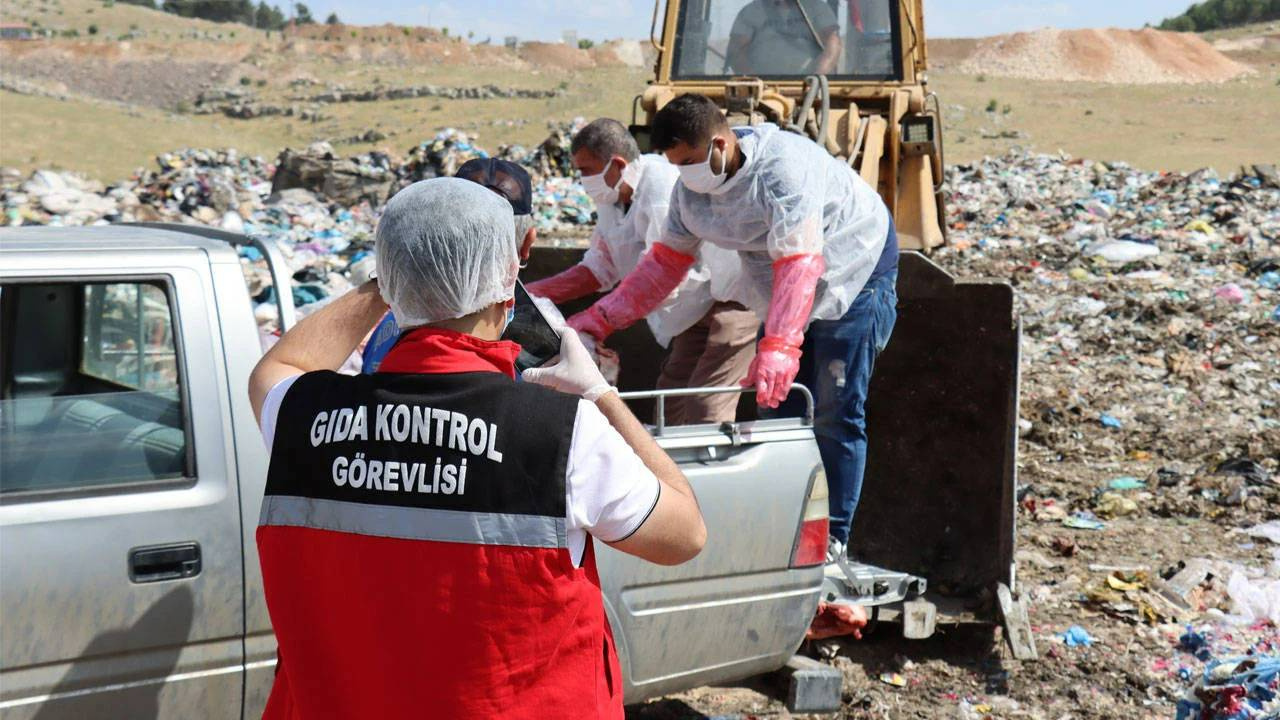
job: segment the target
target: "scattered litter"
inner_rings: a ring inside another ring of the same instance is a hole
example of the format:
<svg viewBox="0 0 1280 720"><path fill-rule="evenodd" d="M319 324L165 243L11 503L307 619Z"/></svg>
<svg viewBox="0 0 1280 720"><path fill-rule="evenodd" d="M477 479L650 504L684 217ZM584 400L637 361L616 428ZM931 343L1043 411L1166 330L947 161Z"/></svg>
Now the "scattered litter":
<svg viewBox="0 0 1280 720"><path fill-rule="evenodd" d="M1280 655L1236 657L1212 661L1206 666L1196 683L1177 704L1176 720L1259 720L1280 717Z"/></svg>
<svg viewBox="0 0 1280 720"><path fill-rule="evenodd" d="M879 676L879 680L883 683L901 688L907 686L907 681L905 677L898 673L881 673Z"/></svg>
<svg viewBox="0 0 1280 720"><path fill-rule="evenodd" d="M1083 646L1087 647L1092 645L1094 640L1084 628L1078 625L1072 625L1065 631L1057 635L1063 642L1066 646L1071 647Z"/></svg>
<svg viewBox="0 0 1280 720"><path fill-rule="evenodd" d="M1152 244L1138 242L1127 240L1110 240L1092 245L1085 250L1085 254L1101 258L1110 263L1121 265L1131 263L1161 254L1159 248Z"/></svg>
<svg viewBox="0 0 1280 720"><path fill-rule="evenodd" d="M1266 539L1273 543L1280 544L1280 520L1274 520L1268 522L1256 525L1243 532L1251 537Z"/></svg>
<svg viewBox="0 0 1280 720"><path fill-rule="evenodd" d="M1241 304L1247 302L1248 297L1245 291L1238 285L1234 283L1229 283L1220 287L1215 290L1215 297L1226 301L1233 304Z"/></svg>
<svg viewBox="0 0 1280 720"><path fill-rule="evenodd" d="M1107 491L1098 496L1094 504L1095 511L1098 516L1107 519L1129 515L1137 511L1139 507L1135 501L1117 492Z"/></svg>
<svg viewBox="0 0 1280 720"><path fill-rule="evenodd" d="M1101 530L1106 527L1105 523L1096 519L1092 513L1084 512L1078 512L1066 518L1061 522L1065 527L1083 530Z"/></svg>
<svg viewBox="0 0 1280 720"><path fill-rule="evenodd" d="M1121 491L1143 489L1146 487L1146 482L1130 476L1123 476L1112 479L1107 486L1112 490Z"/></svg>

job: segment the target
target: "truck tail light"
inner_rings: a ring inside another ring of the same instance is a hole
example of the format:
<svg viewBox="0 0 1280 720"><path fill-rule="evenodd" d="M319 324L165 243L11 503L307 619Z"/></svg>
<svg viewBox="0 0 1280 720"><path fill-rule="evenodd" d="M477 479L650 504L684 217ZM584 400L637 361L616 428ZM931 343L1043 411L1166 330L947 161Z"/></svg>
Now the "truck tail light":
<svg viewBox="0 0 1280 720"><path fill-rule="evenodd" d="M806 504L793 546L790 566L794 568L815 566L825 562L829 522L828 493L825 472L820 465L813 472Z"/></svg>

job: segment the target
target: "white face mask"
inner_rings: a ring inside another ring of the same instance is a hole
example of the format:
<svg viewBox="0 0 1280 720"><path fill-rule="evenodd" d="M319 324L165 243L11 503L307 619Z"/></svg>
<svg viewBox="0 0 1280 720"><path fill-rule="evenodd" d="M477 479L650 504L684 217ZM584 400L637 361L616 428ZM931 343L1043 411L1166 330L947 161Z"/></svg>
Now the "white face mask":
<svg viewBox="0 0 1280 720"><path fill-rule="evenodd" d="M605 174L610 166L606 163L605 170L598 174L589 176L583 176L581 181L585 191L597 205L607 206L616 204L619 200L619 190L623 182L622 174L621 172L617 184L611 187L605 179Z"/></svg>
<svg viewBox="0 0 1280 720"><path fill-rule="evenodd" d="M716 174L711 168L711 157L715 148L714 141L709 146L707 157L703 162L695 164L677 166L681 181L687 189L693 192L703 194L711 193L722 185L727 178L727 169L722 162L722 170Z"/></svg>

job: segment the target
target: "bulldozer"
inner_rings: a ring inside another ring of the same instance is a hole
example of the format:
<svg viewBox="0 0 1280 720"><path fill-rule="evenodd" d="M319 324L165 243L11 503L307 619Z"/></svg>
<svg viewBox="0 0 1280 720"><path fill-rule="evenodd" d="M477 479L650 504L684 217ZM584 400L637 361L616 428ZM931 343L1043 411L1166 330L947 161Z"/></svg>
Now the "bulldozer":
<svg viewBox="0 0 1280 720"><path fill-rule="evenodd" d="M942 112L939 98L928 87L924 0L655 0L649 41L656 52L652 79L632 104L631 132L645 152L655 113L678 95L695 92L714 99L734 126L770 123L813 139L876 188L895 220L901 250L898 319L890 344L877 361L868 402L869 447L866 475L848 551L858 561L829 567L823 600L869 606L875 620L902 622L907 637L927 637L936 623L1003 622L1016 657L1034 657L1023 604L1018 598L1014 560L1020 328L1008 282L954 278L930 258L947 240ZM624 360L619 385L623 390L653 388L662 353L641 322L609 342ZM576 263L581 251L540 248L531 260L530 278L545 276ZM744 397L738 419L749 419L755 411L754 402Z"/></svg>

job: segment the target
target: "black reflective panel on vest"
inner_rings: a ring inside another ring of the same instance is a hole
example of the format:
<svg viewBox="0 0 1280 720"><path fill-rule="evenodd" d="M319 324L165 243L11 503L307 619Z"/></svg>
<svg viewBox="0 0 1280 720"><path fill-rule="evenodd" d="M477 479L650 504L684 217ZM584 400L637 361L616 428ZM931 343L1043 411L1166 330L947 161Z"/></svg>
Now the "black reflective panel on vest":
<svg viewBox="0 0 1280 720"><path fill-rule="evenodd" d="M493 373L340 375L331 371L301 375L285 396L277 421L263 513L263 524L301 525L364 532L395 524L456 523L463 541L504 542L514 531L510 516L533 516L554 519L562 537L566 510L565 473L578 402L577 398ZM414 516L390 511L390 507L447 512ZM319 502L287 505L284 498L303 498ZM348 503L389 508L380 516L375 508L353 508ZM405 529L387 534L404 537ZM467 540L474 533L483 540Z"/></svg>

